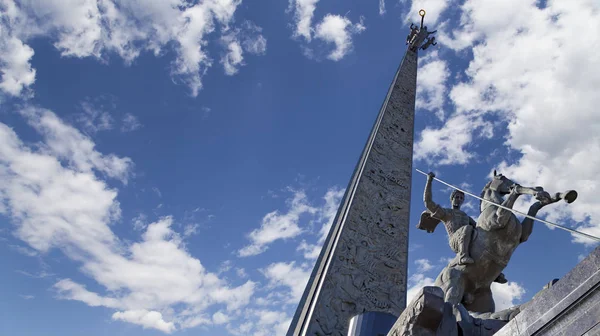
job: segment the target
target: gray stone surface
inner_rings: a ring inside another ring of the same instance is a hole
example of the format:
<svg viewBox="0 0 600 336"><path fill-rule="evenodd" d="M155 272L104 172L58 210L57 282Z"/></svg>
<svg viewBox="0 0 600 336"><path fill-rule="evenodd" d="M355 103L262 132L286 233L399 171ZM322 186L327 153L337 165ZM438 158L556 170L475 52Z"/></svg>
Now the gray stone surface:
<svg viewBox="0 0 600 336"><path fill-rule="evenodd" d="M314 268L287 335L346 335L350 318L365 311L377 311L399 316L405 306L406 296L408 237L412 163L414 115L417 67L417 53L409 50L405 55L391 86L346 192L323 248Z"/></svg>
<svg viewBox="0 0 600 336"><path fill-rule="evenodd" d="M413 300L402 313L388 334L388 336L434 336L444 317L448 315L448 311L444 309L444 292L438 287L423 287Z"/></svg>
<svg viewBox="0 0 600 336"><path fill-rule="evenodd" d="M499 336L560 335L568 336L591 335L600 335L600 246L572 270L556 283L536 296L522 308L522 311L495 335Z"/></svg>
<svg viewBox="0 0 600 336"><path fill-rule="evenodd" d="M444 292L440 287L430 286L422 289L402 313L388 334L390 336L490 336L506 325L509 319L514 317L514 312L518 313L518 307L491 314L489 313L477 316L471 315L461 303L455 305L444 301Z"/></svg>

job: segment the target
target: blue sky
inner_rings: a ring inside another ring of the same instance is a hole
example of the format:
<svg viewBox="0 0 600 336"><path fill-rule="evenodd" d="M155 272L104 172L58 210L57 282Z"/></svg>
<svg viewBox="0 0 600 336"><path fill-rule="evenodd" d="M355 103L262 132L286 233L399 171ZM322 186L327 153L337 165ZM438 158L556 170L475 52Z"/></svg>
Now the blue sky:
<svg viewBox="0 0 600 336"><path fill-rule="evenodd" d="M425 7L429 26L438 29L438 45L420 53L413 167L434 172L441 178L478 194L494 168L523 185L540 186L551 192L577 189L580 198L572 205L558 204L539 213L546 218L600 237L600 205L597 200L600 147L600 97L596 93L600 80L600 58L589 50L600 43L600 9L597 1L445 1L441 0L348 2L327 0L260 2L225 0L196 1L70 0L0 0L0 197L1 335L284 335L321 245L402 55L409 19L417 21L416 11ZM537 223L529 241L518 248L505 272L510 283L492 288L500 309L528 300L546 283L567 273L595 245L566 233ZM423 209L422 194L425 178L415 172L413 177L409 252L409 296L422 286L431 284L451 253L442 230L429 235L414 228ZM434 200L448 206L449 189L435 183ZM476 218L478 201L467 198L464 209ZM532 200L523 198L516 207L525 211Z"/></svg>

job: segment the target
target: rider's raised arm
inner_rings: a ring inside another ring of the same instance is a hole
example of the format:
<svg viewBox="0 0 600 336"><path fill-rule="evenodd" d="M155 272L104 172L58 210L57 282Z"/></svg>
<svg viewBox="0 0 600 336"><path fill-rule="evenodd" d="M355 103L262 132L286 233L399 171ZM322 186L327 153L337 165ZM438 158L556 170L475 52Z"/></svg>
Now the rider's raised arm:
<svg viewBox="0 0 600 336"><path fill-rule="evenodd" d="M425 188L424 195L424 204L426 208L431 214L432 217L441 220L445 222L447 215L443 208L441 207L432 200L432 181L434 176L432 172L428 176Z"/></svg>

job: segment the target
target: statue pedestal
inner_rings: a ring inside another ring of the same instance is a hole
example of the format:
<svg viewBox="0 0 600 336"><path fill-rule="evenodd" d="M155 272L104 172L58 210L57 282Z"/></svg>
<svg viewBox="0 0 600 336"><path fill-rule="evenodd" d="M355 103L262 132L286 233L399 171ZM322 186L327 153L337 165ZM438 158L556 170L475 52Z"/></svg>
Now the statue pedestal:
<svg viewBox="0 0 600 336"><path fill-rule="evenodd" d="M556 283L552 282L527 303L500 312L472 315L461 305L454 305L444 302L443 291L438 287L424 287L403 312L387 336L492 336L562 335L567 336L600 335L600 246L572 270Z"/></svg>
<svg viewBox="0 0 600 336"><path fill-rule="evenodd" d="M509 316L511 311L503 311L498 313L482 315L482 318L471 316L467 310L461 305L453 305L444 301L444 294L441 288L433 286L428 287L424 287L407 307L389 332L387 336L457 336L461 335L466 336L490 336L499 330L507 323L505 316Z"/></svg>

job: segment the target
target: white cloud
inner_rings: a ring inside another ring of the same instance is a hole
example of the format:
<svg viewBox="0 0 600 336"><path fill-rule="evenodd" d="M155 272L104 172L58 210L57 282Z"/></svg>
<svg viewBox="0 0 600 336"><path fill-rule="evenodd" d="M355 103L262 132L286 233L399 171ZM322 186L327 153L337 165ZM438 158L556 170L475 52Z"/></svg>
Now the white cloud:
<svg viewBox="0 0 600 336"><path fill-rule="evenodd" d="M194 3L173 0L157 1L149 3L132 0L77 0L19 1L18 6L14 0L3 0L0 4L3 9L0 27L0 66L3 74L0 89L12 95L18 96L35 81L35 69L31 69L30 60L34 52L26 43L34 37L44 37L50 39L64 57L92 57L106 63L109 54L114 53L130 65L142 52L150 51L157 55L164 54L169 45L174 47L176 56L171 71L174 78L188 85L194 97L202 87L202 77L213 62L206 51L210 34L215 32L226 35L232 28L234 14L240 4L241 0L213 0ZM253 50L260 50L266 44L261 34Z"/></svg>
<svg viewBox="0 0 600 336"><path fill-rule="evenodd" d="M600 82L600 59L593 53L585 52L581 49L600 44L600 2L583 0L568 2L548 1L543 9L534 1L513 1L495 2L468 0L462 6L461 26L452 37L456 42L455 49L472 46L473 58L466 72L467 78L450 90L450 97L457 109L442 129L426 129L416 147L416 159L432 158L441 164L464 163L473 156L468 147L492 117L508 124L507 147L523 155L515 162L500 162L500 171L523 185L540 185L552 193L572 189L579 191L579 199L568 206L562 202L542 210L541 215L550 213L548 219L556 221L569 218L581 224L573 224L584 232L600 236L600 204L596 201L600 188L596 178L600 173L600 116L597 112L600 101L596 88ZM586 240L574 236L575 242L590 243Z"/></svg>
<svg viewBox="0 0 600 336"><path fill-rule="evenodd" d="M337 15L327 14L323 19L316 27L315 37L323 40L329 43L335 44L335 49L327 57L333 61L337 61L343 58L352 48L352 35L360 33L366 29L361 16L360 22L353 24L348 18Z"/></svg>
<svg viewBox="0 0 600 336"><path fill-rule="evenodd" d="M277 211L269 212L262 220L261 227L252 231L248 236L252 243L246 246L238 251L239 256L243 257L256 255L264 252L268 248L268 244L280 239L286 239L295 237L302 233L302 229L299 226L299 220L301 215L306 214L313 214L318 210L308 204L306 194L302 191L297 191L292 199L288 200L289 209L287 213L281 214Z"/></svg>
<svg viewBox="0 0 600 336"><path fill-rule="evenodd" d="M31 295L18 295L22 298L26 300L30 300L35 298L35 296Z"/></svg>
<svg viewBox="0 0 600 336"><path fill-rule="evenodd" d="M1 74L0 89L11 95L16 96L20 95L22 91L32 85L35 81L36 70L31 67L30 61L34 54L33 49L18 39L12 36L5 36L3 28L0 32L0 63L2 75Z"/></svg>
<svg viewBox="0 0 600 336"><path fill-rule="evenodd" d="M114 155L103 155L94 149L95 145L91 139L82 134L75 128L62 122L55 114L48 110L34 107L28 107L20 111L23 116L27 119L28 123L38 131L45 138L44 145L44 150L62 160L66 160L70 167L80 172L90 172L94 170L101 172L112 178L116 178L126 183L132 168L132 161L128 158L120 158Z"/></svg>
<svg viewBox="0 0 600 336"><path fill-rule="evenodd" d="M112 320L119 320L136 324L143 326L145 328L152 328L168 333L170 333L176 329L174 323L164 321L161 313L156 311L138 310L130 310L132 311L119 312L115 312L112 316Z"/></svg>
<svg viewBox="0 0 600 336"><path fill-rule="evenodd" d="M265 269L261 271L269 281L269 286L273 288L278 286L282 286L288 289L287 296L287 303L294 303L299 302L307 283L312 268L307 267L306 265L296 266L294 262L285 263L285 262L272 263Z"/></svg>
<svg viewBox="0 0 600 336"><path fill-rule="evenodd" d="M140 128L142 125L137 117L129 113L126 113L123 118L122 121L121 131L124 132L129 132L134 131Z"/></svg>
<svg viewBox="0 0 600 336"><path fill-rule="evenodd" d="M213 323L217 325L225 324L225 323L229 322L231 318L227 315L221 311L217 311L219 312L214 313L212 317Z"/></svg>
<svg viewBox="0 0 600 336"><path fill-rule="evenodd" d="M359 22L354 24L346 17L329 13L324 16L320 23L313 27L312 24L314 14L318 0L291 0L287 11L294 11L294 17L295 29L293 37L303 37L306 43L310 42L314 37L327 43L335 45L335 49L329 53L327 57L331 60L338 61L350 52L353 44L352 36L359 33L367 29L363 23L364 18L361 16ZM306 57L314 59L314 51L306 45L301 46Z"/></svg>
<svg viewBox="0 0 600 336"><path fill-rule="evenodd" d="M131 243L123 241L112 232L110 225L120 219L120 208L117 198L117 190L110 188L97 174L103 173L105 177L126 178L131 174L129 159L100 153L94 149L94 143L48 110L25 108L22 114L35 129L42 134L43 142L30 146L22 142L14 131L4 124L0 123L0 199L6 209L5 214L15 225L15 235L37 251L45 252L55 248L63 252L65 256L79 264L82 272L94 285L95 290L73 280L62 278L53 286L59 298L80 301L90 306L101 306L116 310L112 318L167 332L206 323L205 312L211 306L223 306L229 311L239 309L249 303L257 285L252 280L234 288L214 273L209 272L186 250L179 234L172 229L173 221L172 217L164 217L145 226L140 238Z"/></svg>
<svg viewBox="0 0 600 336"><path fill-rule="evenodd" d="M195 223L193 224L186 224L184 227L183 235L184 237L188 237L197 233L200 226L199 224Z"/></svg>
<svg viewBox="0 0 600 336"><path fill-rule="evenodd" d="M37 251L31 249L23 246L15 245L8 245L9 248L21 254L26 256L33 257L38 256L38 255Z"/></svg>
<svg viewBox="0 0 600 336"><path fill-rule="evenodd" d="M241 35L241 42L244 50L252 54L259 55L263 55L266 53L267 45L267 41L265 37L261 34L262 28L249 21L245 21L242 26L242 30L238 30L238 35Z"/></svg>
<svg viewBox="0 0 600 336"><path fill-rule="evenodd" d="M495 303L496 311L500 311L514 306L518 304L518 302L522 297L526 290L517 283L513 282L509 282L506 284L501 284L493 282L491 288Z"/></svg>
<svg viewBox="0 0 600 336"><path fill-rule="evenodd" d="M385 0L379 0L379 13L380 15L384 15L386 13L385 4Z"/></svg>
<svg viewBox="0 0 600 336"><path fill-rule="evenodd" d="M236 272L237 276L241 278L245 278L249 276L248 275L245 270L244 268L236 268Z"/></svg>
<svg viewBox="0 0 600 336"><path fill-rule="evenodd" d="M464 164L474 157L474 154L468 151L466 147L471 144L474 138L490 138L493 134L492 123L487 121L480 117L473 117L461 114L453 114L441 128L426 127L421 133L418 140L414 146L414 154L415 160L424 160L430 163L436 163L441 165L448 164Z"/></svg>
<svg viewBox="0 0 600 336"><path fill-rule="evenodd" d="M435 30L434 26L437 22L443 12L447 9L448 5L453 1L451 0L411 0L411 6L409 11L405 17L405 22L413 22L417 23L416 20L418 20L420 25L420 17L418 13L421 9L426 9L426 14L424 22L424 25L429 25L429 31Z"/></svg>
<svg viewBox="0 0 600 336"><path fill-rule="evenodd" d="M262 309L246 309L243 313L245 320L244 322L236 326L232 324L227 324L227 329L230 334L242 336L260 336L285 335L291 322L291 318L285 312Z"/></svg>
<svg viewBox="0 0 600 336"><path fill-rule="evenodd" d="M322 245L322 243L312 244L307 243L304 239L297 247L297 251L302 251L303 253L304 258L312 260L317 259L321 251Z"/></svg>
<svg viewBox="0 0 600 336"><path fill-rule="evenodd" d="M433 269L433 266L428 259L417 259L419 260L415 260L415 265L416 263L418 267L417 272L419 273L423 273Z"/></svg>
<svg viewBox="0 0 600 336"><path fill-rule="evenodd" d="M99 131L103 131L112 129L114 121L110 113L106 111L101 108L94 107L91 101L85 101L80 104L80 106L83 111L83 113L77 115L77 121L82 124L85 130L93 134Z"/></svg>
<svg viewBox="0 0 600 336"><path fill-rule="evenodd" d="M223 41L227 46L227 53L222 57L221 62L224 67L226 75L234 75L238 71L237 67L243 64L243 52L240 43L231 36L223 37Z"/></svg>
<svg viewBox="0 0 600 336"><path fill-rule="evenodd" d="M418 274L411 275L408 280L408 287L406 297L407 295L407 306L411 302L422 288L426 286L433 286L435 282L433 278L425 276L424 274L416 273Z"/></svg>
<svg viewBox="0 0 600 336"><path fill-rule="evenodd" d="M431 51L419 60L420 65L418 70L417 85L416 108L420 108L429 110L435 112L439 119L444 119L444 113L443 108L447 92L445 84L450 74L448 67L446 62L440 59L437 51Z"/></svg>
<svg viewBox="0 0 600 336"><path fill-rule="evenodd" d="M132 223L135 230L140 231L146 228L147 224L147 216L141 213L132 219Z"/></svg>
<svg viewBox="0 0 600 336"><path fill-rule="evenodd" d="M305 38L309 43L312 38L312 21L317 2L320 0L290 0L289 8L288 10L294 9L294 16L296 27L294 34L294 36L301 36Z"/></svg>
<svg viewBox="0 0 600 336"><path fill-rule="evenodd" d="M232 75L236 74L241 66L245 65L243 55L244 51L249 52L252 54L261 55L266 52L266 40L262 34L259 33L263 30L249 21L245 21L243 25L243 30L235 30L221 38L221 42L225 47L227 51L221 58L221 62L227 75Z"/></svg>

